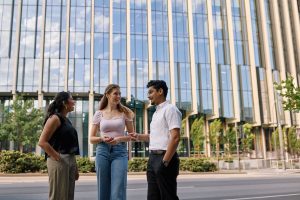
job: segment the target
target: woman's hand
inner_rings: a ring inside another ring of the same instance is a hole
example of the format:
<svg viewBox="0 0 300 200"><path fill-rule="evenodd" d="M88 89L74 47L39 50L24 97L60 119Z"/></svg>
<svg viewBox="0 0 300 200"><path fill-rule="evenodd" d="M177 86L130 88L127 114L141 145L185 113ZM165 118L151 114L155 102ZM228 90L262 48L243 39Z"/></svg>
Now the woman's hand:
<svg viewBox="0 0 300 200"><path fill-rule="evenodd" d="M58 161L62 160L61 159L60 154L59 153L55 151L55 154L51 156L50 156L53 160Z"/></svg>
<svg viewBox="0 0 300 200"><path fill-rule="evenodd" d="M114 140L114 138L113 137L105 136L102 138L103 143L104 142L110 144L110 142Z"/></svg>
<svg viewBox="0 0 300 200"><path fill-rule="evenodd" d="M118 137L114 137L116 138L112 138L109 142L106 142L111 145L115 145L119 143L120 142Z"/></svg>

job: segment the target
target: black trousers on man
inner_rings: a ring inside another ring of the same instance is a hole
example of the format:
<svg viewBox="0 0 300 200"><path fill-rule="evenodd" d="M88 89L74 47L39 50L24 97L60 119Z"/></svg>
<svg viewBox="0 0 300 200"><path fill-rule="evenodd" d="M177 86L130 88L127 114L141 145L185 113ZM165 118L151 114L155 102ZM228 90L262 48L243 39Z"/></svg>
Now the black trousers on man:
<svg viewBox="0 0 300 200"><path fill-rule="evenodd" d="M179 173L179 160L178 155L176 152L169 163L169 164L166 168L163 164L162 161L164 154L165 153L159 154L150 152L150 154L147 167L147 176L148 188L147 199L150 200L177 200L179 199L177 195L177 177Z"/></svg>

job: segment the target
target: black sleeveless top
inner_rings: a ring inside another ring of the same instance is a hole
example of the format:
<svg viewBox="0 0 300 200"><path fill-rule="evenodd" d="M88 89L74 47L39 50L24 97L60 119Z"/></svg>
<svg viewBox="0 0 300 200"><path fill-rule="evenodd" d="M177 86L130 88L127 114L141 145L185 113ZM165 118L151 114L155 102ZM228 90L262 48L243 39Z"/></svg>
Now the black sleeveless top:
<svg viewBox="0 0 300 200"><path fill-rule="evenodd" d="M56 130L53 134L49 141L49 144L58 152L62 154L68 154L79 155L79 147L77 131L76 130L72 125L71 121L67 118L62 117L61 115L57 113L56 115L59 117L61 124Z"/></svg>

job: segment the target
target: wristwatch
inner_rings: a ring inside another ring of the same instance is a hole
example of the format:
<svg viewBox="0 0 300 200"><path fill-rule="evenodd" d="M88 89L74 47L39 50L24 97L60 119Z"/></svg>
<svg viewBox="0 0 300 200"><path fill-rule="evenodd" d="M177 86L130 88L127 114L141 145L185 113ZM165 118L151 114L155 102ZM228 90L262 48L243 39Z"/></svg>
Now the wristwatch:
<svg viewBox="0 0 300 200"><path fill-rule="evenodd" d="M164 160L162 161L164 166L167 167L169 163L169 161Z"/></svg>

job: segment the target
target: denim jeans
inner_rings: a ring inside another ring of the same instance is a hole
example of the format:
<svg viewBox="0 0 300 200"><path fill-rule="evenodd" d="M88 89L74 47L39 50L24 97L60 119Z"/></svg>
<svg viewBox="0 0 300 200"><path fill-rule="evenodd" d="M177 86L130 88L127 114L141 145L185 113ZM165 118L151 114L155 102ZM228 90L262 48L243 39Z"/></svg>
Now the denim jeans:
<svg viewBox="0 0 300 200"><path fill-rule="evenodd" d="M98 200L126 200L127 173L128 167L128 155L126 147L126 143L120 143L116 145L110 145L102 142L97 145L96 150L96 162L95 160L96 166L97 179L98 191Z"/></svg>

